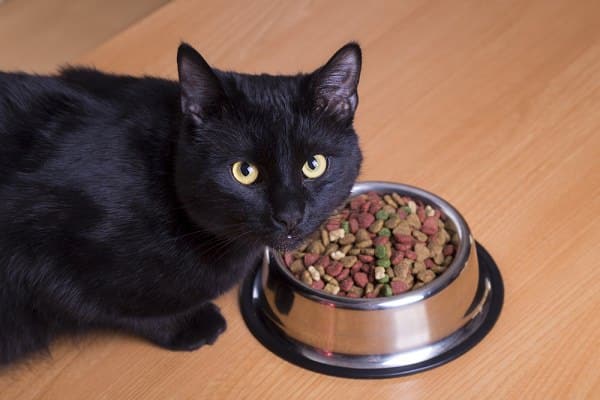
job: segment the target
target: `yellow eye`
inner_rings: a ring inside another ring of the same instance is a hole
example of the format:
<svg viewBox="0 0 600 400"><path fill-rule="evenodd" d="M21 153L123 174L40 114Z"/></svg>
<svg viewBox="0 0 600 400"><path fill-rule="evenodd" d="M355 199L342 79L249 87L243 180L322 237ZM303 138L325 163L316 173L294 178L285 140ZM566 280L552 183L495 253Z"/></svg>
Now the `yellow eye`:
<svg viewBox="0 0 600 400"><path fill-rule="evenodd" d="M327 167L327 162L326 157L320 154L316 154L308 158L302 167L302 171L304 175L308 178L312 179L320 177L325 171Z"/></svg>
<svg viewBox="0 0 600 400"><path fill-rule="evenodd" d="M232 173L235 179L240 183L245 185L249 185L255 182L259 175L257 167L251 163L244 161L238 161L233 164L232 169Z"/></svg>

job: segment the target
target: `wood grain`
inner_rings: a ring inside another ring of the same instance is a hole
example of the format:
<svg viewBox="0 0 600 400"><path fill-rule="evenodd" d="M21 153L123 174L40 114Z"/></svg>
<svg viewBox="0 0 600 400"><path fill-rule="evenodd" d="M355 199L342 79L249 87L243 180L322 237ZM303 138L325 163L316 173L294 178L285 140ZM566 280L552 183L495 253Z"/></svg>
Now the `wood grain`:
<svg viewBox="0 0 600 400"><path fill-rule="evenodd" d="M0 70L22 70L39 73L46 73L55 71L57 67L73 61L78 57L94 48L126 28L131 24L149 14L169 0L138 0L132 1L110 0L80 0L76 1L62 0L0 0Z"/></svg>
<svg viewBox="0 0 600 400"><path fill-rule="evenodd" d="M594 0L468 1L359 1L215 2L175 1L85 56L82 61L112 71L175 77L175 47L183 39L194 44L215 66L249 72L290 73L314 69L346 41L358 40L364 48L364 67L360 87L361 100L356 122L366 160L361 178L398 181L426 188L449 200L463 213L475 235L494 256L505 278L506 300L502 316L490 335L464 356L440 368L412 376L379 381L356 381L319 375L288 364L264 349L249 333L240 316L235 290L219 299L230 326L215 346L187 354L166 352L133 338L96 335L74 345L70 340L52 346L53 359L36 361L0 374L0 394L6 399L243 399L295 398L402 399L484 398L505 399L600 399L600 245L600 2Z"/></svg>

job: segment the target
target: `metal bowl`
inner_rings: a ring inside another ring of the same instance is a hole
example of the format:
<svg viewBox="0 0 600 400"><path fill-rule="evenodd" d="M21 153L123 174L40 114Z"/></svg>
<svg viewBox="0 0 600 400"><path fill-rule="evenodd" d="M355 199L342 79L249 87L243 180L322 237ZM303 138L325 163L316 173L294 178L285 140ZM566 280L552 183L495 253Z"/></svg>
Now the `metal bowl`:
<svg viewBox="0 0 600 400"><path fill-rule="evenodd" d="M492 285L489 277L482 276L474 241L467 223L455 208L434 194L408 185L380 182L364 182L354 185L352 195L373 191L384 193L394 192L412 197L441 210L447 217L453 230L457 232L459 241L454 259L446 271L434 280L421 288L391 297L360 299L336 296L311 288L295 278L285 266L279 253L266 248L263 262L251 285L252 311L274 336L288 344L294 354L314 363L345 369L372 370L415 366L434 359L459 346L481 327L488 309Z"/></svg>

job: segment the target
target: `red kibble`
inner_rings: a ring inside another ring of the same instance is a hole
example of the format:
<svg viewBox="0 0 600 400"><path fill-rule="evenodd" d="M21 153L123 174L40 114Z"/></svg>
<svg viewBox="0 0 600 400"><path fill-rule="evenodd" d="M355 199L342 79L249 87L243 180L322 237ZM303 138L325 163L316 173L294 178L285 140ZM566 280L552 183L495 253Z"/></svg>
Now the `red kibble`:
<svg viewBox="0 0 600 400"><path fill-rule="evenodd" d="M399 208L397 212L398 217L402 219L402 220L406 219L408 215L406 211L404 209L400 208Z"/></svg>
<svg viewBox="0 0 600 400"><path fill-rule="evenodd" d="M318 254L309 253L304 255L304 263L307 267L311 265L314 265L315 262L321 258L322 257Z"/></svg>
<svg viewBox="0 0 600 400"><path fill-rule="evenodd" d="M373 262L374 261L374 257L369 255L359 255L358 257L360 261L364 262L365 263Z"/></svg>
<svg viewBox="0 0 600 400"><path fill-rule="evenodd" d="M312 286L315 290L316 289L320 290L324 288L324 282L321 280L317 280L319 281L313 281Z"/></svg>
<svg viewBox="0 0 600 400"><path fill-rule="evenodd" d="M361 205L360 210L362 212L367 212L369 210L370 206L370 202L366 201Z"/></svg>
<svg viewBox="0 0 600 400"><path fill-rule="evenodd" d="M361 210L360 209L360 208L364 203L365 201L363 197L359 196L354 198L350 201L350 208L355 211Z"/></svg>
<svg viewBox="0 0 600 400"><path fill-rule="evenodd" d="M343 268L341 272L336 276L336 279L341 280L347 278L350 274L350 269L346 268Z"/></svg>
<svg viewBox="0 0 600 400"><path fill-rule="evenodd" d="M370 207L369 210L369 212L374 214L380 210L383 206L380 202L377 203L373 202Z"/></svg>
<svg viewBox="0 0 600 400"><path fill-rule="evenodd" d="M374 246L380 245L384 245L388 243L389 241L389 237L385 236L378 236L374 238L373 241Z"/></svg>
<svg viewBox="0 0 600 400"><path fill-rule="evenodd" d="M366 273L361 272L357 272L359 273L354 274L353 279L354 277L354 282L359 286L363 288L365 287L368 282L368 278Z"/></svg>
<svg viewBox="0 0 600 400"><path fill-rule="evenodd" d="M410 250L407 250L405 253L405 257L410 259L412 260L416 260L417 257L415 252Z"/></svg>
<svg viewBox="0 0 600 400"><path fill-rule="evenodd" d="M366 213L362 213L358 215L358 220L360 228L367 228L374 222L375 218L372 214Z"/></svg>
<svg viewBox="0 0 600 400"><path fill-rule="evenodd" d="M375 191L371 191L367 193L368 198L372 201L376 201L381 202L382 200L381 196L376 192Z"/></svg>
<svg viewBox="0 0 600 400"><path fill-rule="evenodd" d="M367 293L364 297L369 298L375 298L375 293L373 292L369 292L371 293Z"/></svg>
<svg viewBox="0 0 600 400"><path fill-rule="evenodd" d="M402 293L408 290L409 289L408 285L404 282L400 280L393 280L390 282L391 290L392 288L392 293L395 295Z"/></svg>
<svg viewBox="0 0 600 400"><path fill-rule="evenodd" d="M396 243L394 246L395 249L399 251L405 252L410 250L411 249L411 245L406 244Z"/></svg>
<svg viewBox="0 0 600 400"><path fill-rule="evenodd" d="M372 269L372 265L370 264L363 264L361 267L361 271L365 272L366 273L370 273L371 269Z"/></svg>
<svg viewBox="0 0 600 400"><path fill-rule="evenodd" d="M351 278L347 278L340 281L340 289L347 291L351 289L354 285L353 279Z"/></svg>
<svg viewBox="0 0 600 400"><path fill-rule="evenodd" d="M437 219L433 217L427 217L423 222L421 229L422 232L428 235L432 235L438 232L438 226Z"/></svg>
<svg viewBox="0 0 600 400"><path fill-rule="evenodd" d="M407 245L411 245L414 243L414 239L412 236L404 234L394 234L395 239L400 243L403 244Z"/></svg>
<svg viewBox="0 0 600 400"><path fill-rule="evenodd" d="M422 222L425 220L426 216L424 208L421 206L417 209L416 213L420 221Z"/></svg>
<svg viewBox="0 0 600 400"><path fill-rule="evenodd" d="M429 269L434 267L436 265L432 259L430 258L428 258L424 260L425 267Z"/></svg>
<svg viewBox="0 0 600 400"><path fill-rule="evenodd" d="M317 261L317 265L320 265L324 267L324 268L331 264L331 260L329 256L321 256L318 262Z"/></svg>
<svg viewBox="0 0 600 400"><path fill-rule="evenodd" d="M444 246L443 251L443 255L446 256L453 255L455 250L453 245L451 244L447 244L449 245Z"/></svg>
<svg viewBox="0 0 600 400"><path fill-rule="evenodd" d="M326 270L327 274L334 276L338 275L342 270L343 269L343 265L341 263L337 262L335 262L327 267Z"/></svg>
<svg viewBox="0 0 600 400"><path fill-rule="evenodd" d="M391 260L391 264L396 265L400 263L404 258L405 256L404 252L398 251L397 250Z"/></svg>
<svg viewBox="0 0 600 400"><path fill-rule="evenodd" d="M355 233L358 231L359 227L359 223L357 219L356 218L353 218L349 219L349 228L351 233Z"/></svg>
<svg viewBox="0 0 600 400"><path fill-rule="evenodd" d="M331 222L326 224L326 230L331 231L339 229L341 226L340 222L334 223Z"/></svg>

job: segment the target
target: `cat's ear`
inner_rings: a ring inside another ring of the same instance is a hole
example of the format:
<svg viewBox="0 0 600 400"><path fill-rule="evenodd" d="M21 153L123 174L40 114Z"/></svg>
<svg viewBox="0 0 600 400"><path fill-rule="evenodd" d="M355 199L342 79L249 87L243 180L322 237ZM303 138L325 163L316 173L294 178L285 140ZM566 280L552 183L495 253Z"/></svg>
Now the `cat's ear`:
<svg viewBox="0 0 600 400"><path fill-rule="evenodd" d="M195 118L201 120L205 118L211 113L217 111L225 103L225 95L218 78L203 57L192 47L186 43L182 43L178 48L177 59L178 70L181 93L181 104L182 112Z"/></svg>
<svg viewBox="0 0 600 400"><path fill-rule="evenodd" d="M358 104L357 88L360 75L362 60L362 56L360 47L357 43L351 42L339 49L324 66L315 71L312 75L311 82L311 87L313 99L313 108L318 112L326 112L340 120L351 119L353 116Z"/></svg>

